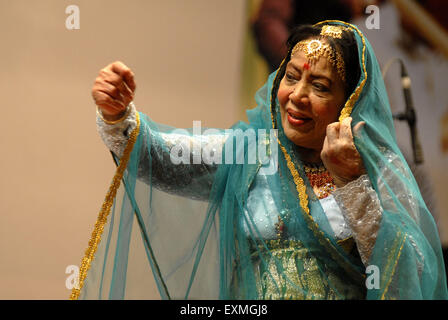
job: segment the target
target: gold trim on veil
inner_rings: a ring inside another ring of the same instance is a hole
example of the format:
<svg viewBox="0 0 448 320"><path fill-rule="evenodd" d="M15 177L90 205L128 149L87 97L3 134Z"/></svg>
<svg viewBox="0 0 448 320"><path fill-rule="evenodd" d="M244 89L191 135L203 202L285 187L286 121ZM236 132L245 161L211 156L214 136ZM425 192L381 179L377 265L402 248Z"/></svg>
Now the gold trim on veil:
<svg viewBox="0 0 448 320"><path fill-rule="evenodd" d="M130 156L139 133L140 125L140 119L138 111L136 115L137 126L131 133L119 165L117 168L114 176L102 206L99 214L87 248L83 259L82 260L79 275L78 285L73 288L70 296L70 300L77 300L79 296L89 269L94 258L99 244L100 243L102 234L112 207L125 170L127 166Z"/></svg>

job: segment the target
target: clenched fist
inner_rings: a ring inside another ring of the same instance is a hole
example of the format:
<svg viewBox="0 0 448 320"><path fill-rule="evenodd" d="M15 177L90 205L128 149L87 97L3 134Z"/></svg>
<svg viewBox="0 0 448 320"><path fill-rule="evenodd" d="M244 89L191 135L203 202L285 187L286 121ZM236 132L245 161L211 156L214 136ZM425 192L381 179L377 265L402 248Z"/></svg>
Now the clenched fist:
<svg viewBox="0 0 448 320"><path fill-rule="evenodd" d="M134 75L130 68L118 61L107 66L99 72L92 89L92 95L95 102L105 119L111 121L121 118L124 114L128 105L134 98L134 94L136 87L134 79Z"/></svg>
<svg viewBox="0 0 448 320"><path fill-rule="evenodd" d="M341 187L349 182L354 180L366 172L361 156L355 146L351 126L352 118L348 117L341 122L330 123L327 127L327 132L321 153L321 158L325 166L334 180L337 187ZM365 122L358 122L353 129L353 131L356 135L365 123Z"/></svg>

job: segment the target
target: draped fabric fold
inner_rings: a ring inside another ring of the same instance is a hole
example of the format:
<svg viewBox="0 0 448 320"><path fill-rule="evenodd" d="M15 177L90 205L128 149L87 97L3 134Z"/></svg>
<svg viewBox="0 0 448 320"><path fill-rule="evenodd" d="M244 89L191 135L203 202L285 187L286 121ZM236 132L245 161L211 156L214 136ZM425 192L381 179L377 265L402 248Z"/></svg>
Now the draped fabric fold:
<svg viewBox="0 0 448 320"><path fill-rule="evenodd" d="M362 158L381 213L378 232L369 260L363 263L353 238L341 239L333 231L324 207L311 188L297 149L277 124L281 123L277 100L272 92L277 73L271 74L266 83L256 94L257 107L247 112L249 123L239 122L229 130L197 128L181 130L158 124L143 114L139 113L139 124L132 134L136 136L135 141L130 140L124 156L116 160L120 164L105 202L110 206L103 210L93 236L81 269L80 290L74 290L71 298L96 299L138 299L147 297L151 276L155 279L160 295L164 299L447 299L446 281L440 242L434 221L422 198L414 178L396 143L392 117L386 92L377 60L369 43L355 26L338 21L325 21L320 24L342 25L353 32L357 43L361 78L342 110L340 120L351 115L354 124L363 120L367 123L355 139L355 144ZM367 287L365 269L373 265L379 272L379 282L373 287Z"/></svg>

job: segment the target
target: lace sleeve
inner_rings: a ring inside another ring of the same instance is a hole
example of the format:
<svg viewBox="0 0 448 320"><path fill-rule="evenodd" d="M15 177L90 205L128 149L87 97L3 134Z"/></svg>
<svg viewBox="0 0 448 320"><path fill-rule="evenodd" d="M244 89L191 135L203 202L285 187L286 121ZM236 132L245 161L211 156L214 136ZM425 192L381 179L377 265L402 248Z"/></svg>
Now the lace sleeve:
<svg viewBox="0 0 448 320"><path fill-rule="evenodd" d="M155 187L166 192L199 200L207 200L213 183L214 175L217 169L217 164L202 157L197 161L196 150L206 150L212 152L215 159L220 157L226 137L224 133L220 133L209 135L187 135L172 133L154 133L142 120L139 134L143 135L138 170L137 178L147 184L151 184ZM129 138L129 134L136 126L136 109L133 103L130 103L128 116L124 120L116 124L106 124L98 114L97 119L97 129L106 146L117 156L121 158ZM183 157L190 160L186 163L180 163L173 160L170 150L176 146L189 152Z"/></svg>
<svg viewBox="0 0 448 320"><path fill-rule="evenodd" d="M378 180L378 189L381 202L385 210L392 212L399 212L397 205L401 205L406 211L415 221L419 226L420 222L419 207L415 196L407 187L404 181L412 179L407 170L405 169L403 164L398 156L390 152L385 154L389 165L382 167L381 176ZM394 199L393 199L389 190L392 190L399 201L399 203L395 203Z"/></svg>
<svg viewBox="0 0 448 320"><path fill-rule="evenodd" d="M136 119L136 110L135 106L133 102L131 102L128 107L127 115L125 119L119 123L113 124L109 124L105 122L99 114L97 114L96 122L97 126L97 130L106 146L118 157L121 158L128 141L130 132L135 129L137 124Z"/></svg>
<svg viewBox="0 0 448 320"><path fill-rule="evenodd" d="M347 223L350 227L360 255L361 259L366 266L375 243L382 215L382 209L377 195L373 188L367 175L362 175L361 177L336 190L333 194L336 201L340 207Z"/></svg>
<svg viewBox="0 0 448 320"><path fill-rule="evenodd" d="M142 145L142 149L138 171L138 177L147 184L151 183L157 188L166 192L183 196L198 200L207 200L214 180L214 176L218 168L218 164L211 161L201 154L204 149L214 153L214 159L221 157L223 147L226 138L225 134L203 135L188 135L172 133L165 133L151 134L150 129L144 129L146 142ZM173 147L186 153L181 157L185 162L179 161L179 158L173 158Z"/></svg>
<svg viewBox="0 0 448 320"><path fill-rule="evenodd" d="M353 232L353 235L363 262L366 266L375 243L383 210L391 212L398 212L397 205L398 205L390 195L392 189L400 204L416 222L419 223L419 208L416 199L412 193L408 191L402 179L397 176L401 175L407 179L411 178L408 174L398 156L391 152L385 152L385 157L390 165L384 165L377 182L378 192L374 190L367 175L363 175L356 180L349 183L345 186L336 190L333 194L338 204L342 208L343 215Z"/></svg>

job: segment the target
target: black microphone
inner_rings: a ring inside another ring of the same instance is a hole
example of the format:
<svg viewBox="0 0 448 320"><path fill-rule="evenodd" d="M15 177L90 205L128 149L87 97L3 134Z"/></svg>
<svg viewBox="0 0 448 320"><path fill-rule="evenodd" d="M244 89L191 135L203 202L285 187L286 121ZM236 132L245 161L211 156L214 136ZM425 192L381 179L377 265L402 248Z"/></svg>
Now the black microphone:
<svg viewBox="0 0 448 320"><path fill-rule="evenodd" d="M414 162L417 164L423 163L423 151L418 137L416 124L417 118L414 107L411 92L411 80L408 74L405 66L402 60L399 60L401 67L401 80L403 91L405 103L405 111L400 113L394 114L392 118L402 121L407 121L410 131Z"/></svg>

